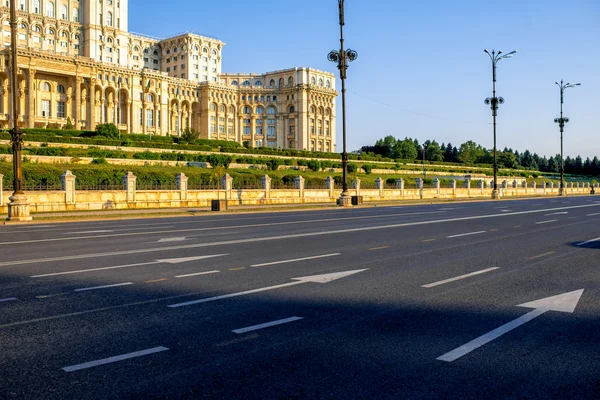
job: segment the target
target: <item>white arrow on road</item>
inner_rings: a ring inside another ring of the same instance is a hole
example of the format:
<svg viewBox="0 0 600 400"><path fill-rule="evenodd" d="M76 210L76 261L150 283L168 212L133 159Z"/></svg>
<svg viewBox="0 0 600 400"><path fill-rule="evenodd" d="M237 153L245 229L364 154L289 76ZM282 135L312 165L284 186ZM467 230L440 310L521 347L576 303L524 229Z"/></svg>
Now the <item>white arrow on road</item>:
<svg viewBox="0 0 600 400"><path fill-rule="evenodd" d="M266 291L292 286L311 282L316 283L326 283L352 275L361 272L368 270L366 269L359 270L347 271L342 272L319 275L308 276L304 277L292 278L293 282L267 287L229 294L207 298L169 305L170 308L177 308L197 304L210 302L240 296Z"/></svg>
<svg viewBox="0 0 600 400"><path fill-rule="evenodd" d="M215 255L209 255L190 257L183 258L163 259L148 262L114 266L79 270L67 271L55 273L43 274L31 276L31 278L40 278L44 277L66 275L71 274L86 273L90 272L134 267L165 263L172 264L176 264L193 261L211 258L225 256L229 254L217 254Z"/></svg>
<svg viewBox="0 0 600 400"><path fill-rule="evenodd" d="M560 312L573 313L584 290L584 289L574 291L518 305L520 307L533 308L534 310L502 326L475 339L470 342L451 351L437 358L437 360L452 362L459 358L484 345L510 331L524 324L549 311L556 311Z"/></svg>
<svg viewBox="0 0 600 400"><path fill-rule="evenodd" d="M557 213L545 214L545 216L561 215L566 215L569 213L567 212L555 212Z"/></svg>

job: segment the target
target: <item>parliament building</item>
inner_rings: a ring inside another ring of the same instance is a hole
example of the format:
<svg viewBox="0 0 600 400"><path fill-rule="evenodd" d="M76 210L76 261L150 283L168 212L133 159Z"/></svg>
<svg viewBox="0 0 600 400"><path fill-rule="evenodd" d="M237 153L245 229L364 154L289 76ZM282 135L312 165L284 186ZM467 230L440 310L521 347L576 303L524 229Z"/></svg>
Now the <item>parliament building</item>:
<svg viewBox="0 0 600 400"><path fill-rule="evenodd" d="M183 129L192 128L200 133L200 138L248 142L254 147L286 148L330 152L336 151L335 101L337 94L334 74L309 68L297 67L265 73L222 73L222 53L225 42L190 32L163 39L128 32L128 0L17 0L19 126L23 128L64 127L70 120L75 129L94 130L98 123L115 123L121 132L158 135L180 135ZM12 127L12 102L10 94L10 50L11 40L9 0L1 0L5 3L0 8L0 63L0 129Z"/></svg>

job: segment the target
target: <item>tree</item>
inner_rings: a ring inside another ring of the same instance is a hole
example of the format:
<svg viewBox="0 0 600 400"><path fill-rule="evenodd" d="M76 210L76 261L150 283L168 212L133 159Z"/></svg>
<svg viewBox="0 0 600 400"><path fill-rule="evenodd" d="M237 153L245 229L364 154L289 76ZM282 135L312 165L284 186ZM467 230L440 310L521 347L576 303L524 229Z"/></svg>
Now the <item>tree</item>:
<svg viewBox="0 0 600 400"><path fill-rule="evenodd" d="M458 152L458 160L463 163L474 163L485 156L485 151L481 145L479 145L472 141L468 141L462 144L461 144L460 148Z"/></svg>
<svg viewBox="0 0 600 400"><path fill-rule="evenodd" d="M199 138L199 132L196 131L192 128L186 128L182 133L180 140L187 143L192 143L197 139Z"/></svg>
<svg viewBox="0 0 600 400"><path fill-rule="evenodd" d="M396 141L393 149L394 157L395 158L407 160L414 160L417 158L418 154L417 150L412 139L406 138L401 141Z"/></svg>
<svg viewBox="0 0 600 400"><path fill-rule="evenodd" d="M217 154L212 154L207 157L207 161L210 163L213 168L220 166L224 168L224 169L228 169L231 162L232 162L233 158L232 156L223 155Z"/></svg>
<svg viewBox="0 0 600 400"><path fill-rule="evenodd" d="M505 151L498 154L497 161L498 165L501 167L507 168L514 169L518 168L519 165L516 157L513 152L507 151Z"/></svg>
<svg viewBox="0 0 600 400"><path fill-rule="evenodd" d="M433 161L437 162L444 161L443 153L438 143L435 140L427 144L425 155L426 160Z"/></svg>
<svg viewBox="0 0 600 400"><path fill-rule="evenodd" d="M555 158L554 157L550 157L548 160L548 164L547 168L548 172L552 172L555 173L559 172L560 163L557 163Z"/></svg>
<svg viewBox="0 0 600 400"><path fill-rule="evenodd" d="M65 125L64 129L67 130L73 130L74 128L74 127L70 118L71 117L67 117L66 125Z"/></svg>
<svg viewBox="0 0 600 400"><path fill-rule="evenodd" d="M443 155L445 163L446 162L456 162L457 160L454 155L455 149L452 145L451 143L448 143Z"/></svg>

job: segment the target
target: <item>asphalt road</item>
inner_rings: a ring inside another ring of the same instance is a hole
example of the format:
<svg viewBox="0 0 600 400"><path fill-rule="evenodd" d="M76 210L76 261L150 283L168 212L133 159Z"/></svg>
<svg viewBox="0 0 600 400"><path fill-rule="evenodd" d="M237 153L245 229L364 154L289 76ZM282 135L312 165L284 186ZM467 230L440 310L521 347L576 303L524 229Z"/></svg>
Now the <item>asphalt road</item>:
<svg viewBox="0 0 600 400"><path fill-rule="evenodd" d="M600 398L600 197L575 197L234 215L0 226L0 399L360 399Z"/></svg>

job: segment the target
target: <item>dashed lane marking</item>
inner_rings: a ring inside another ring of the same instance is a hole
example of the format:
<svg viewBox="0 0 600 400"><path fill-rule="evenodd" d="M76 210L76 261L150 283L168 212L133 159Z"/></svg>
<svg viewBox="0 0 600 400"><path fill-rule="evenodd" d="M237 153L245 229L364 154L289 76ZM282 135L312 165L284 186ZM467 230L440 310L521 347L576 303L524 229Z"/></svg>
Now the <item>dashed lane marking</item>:
<svg viewBox="0 0 600 400"><path fill-rule="evenodd" d="M84 363L70 366L62 368L65 372L73 372L94 367L124 360L138 357L169 350L168 348L162 346L130 353L124 354L103 359Z"/></svg>
<svg viewBox="0 0 600 400"><path fill-rule="evenodd" d="M380 247L370 248L369 251L372 251L386 249L390 247L388 246L382 246Z"/></svg>
<svg viewBox="0 0 600 400"><path fill-rule="evenodd" d="M544 253L533 257L529 258L529 260L532 260L540 258L554 254L555 254L555 251L551 251L551 252Z"/></svg>

